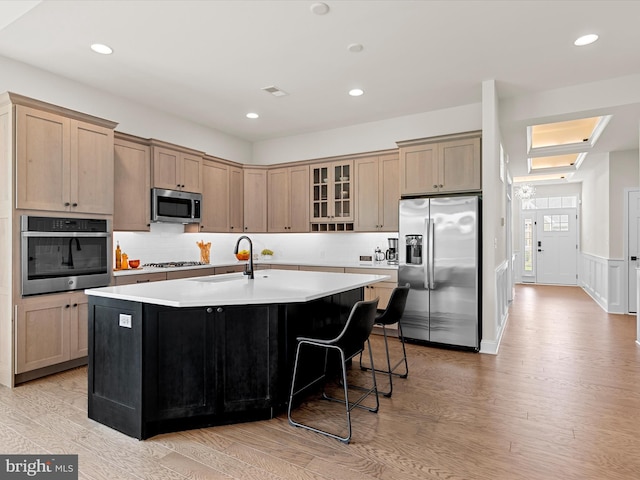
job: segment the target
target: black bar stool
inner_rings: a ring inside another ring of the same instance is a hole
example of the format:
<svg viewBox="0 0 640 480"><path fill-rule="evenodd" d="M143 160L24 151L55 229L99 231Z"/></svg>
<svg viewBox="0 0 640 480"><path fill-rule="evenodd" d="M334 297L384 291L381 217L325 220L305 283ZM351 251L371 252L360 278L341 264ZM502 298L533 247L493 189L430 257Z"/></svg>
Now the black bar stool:
<svg viewBox="0 0 640 480"><path fill-rule="evenodd" d="M408 374L408 366L404 338L402 333L401 318L404 312L407 298L410 288L410 283L405 285L396 287L393 291L386 309L378 311L375 321L375 326L381 326L383 331L386 354L387 369L379 369L373 368L374 372L386 373L389 377L389 382L390 386L388 392L380 392L386 397L391 397L393 390L392 378L394 375L403 378L407 378ZM403 357L392 367L390 358L386 326L394 323L398 323L398 333L402 346ZM373 362L370 367L362 365L362 353L360 356L360 367L364 370L372 370ZM404 362L404 373L396 373L395 370Z"/></svg>
<svg viewBox="0 0 640 480"><path fill-rule="evenodd" d="M338 335L331 338L314 338L298 337L296 354L288 408L288 420L291 425L308 429L337 439L345 443L349 443L352 433L350 413L353 408L357 407L376 413L379 407L378 394L375 375L375 371L372 371L372 387L351 387L362 390L361 396L354 402L349 401L346 366L349 361L358 354L362 354L365 342L369 344L369 338L375 321L378 299L369 301L358 301L353 306L348 319L343 329ZM345 404L346 412L347 435L345 437L293 420L291 414L294 396L321 380L325 380L327 376L328 353L332 350L339 352L341 363L341 384L344 389L344 399L331 397L327 395L323 384L322 398L343 403ZM324 368L322 374L302 387L296 389L296 382L303 357L303 346L305 351L312 349L324 349ZM368 407L360 403L371 394L375 394L375 407ZM373 357L369 345L369 354L371 363L373 366Z"/></svg>

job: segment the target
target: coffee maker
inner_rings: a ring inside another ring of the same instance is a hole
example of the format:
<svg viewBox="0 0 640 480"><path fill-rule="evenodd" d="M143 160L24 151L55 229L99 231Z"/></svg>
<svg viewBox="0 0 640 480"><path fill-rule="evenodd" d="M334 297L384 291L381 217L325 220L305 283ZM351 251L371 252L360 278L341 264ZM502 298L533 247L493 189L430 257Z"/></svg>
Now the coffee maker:
<svg viewBox="0 0 640 480"><path fill-rule="evenodd" d="M394 265L398 264L398 239L394 238L388 238L389 246L385 253L385 257L387 261L387 264Z"/></svg>

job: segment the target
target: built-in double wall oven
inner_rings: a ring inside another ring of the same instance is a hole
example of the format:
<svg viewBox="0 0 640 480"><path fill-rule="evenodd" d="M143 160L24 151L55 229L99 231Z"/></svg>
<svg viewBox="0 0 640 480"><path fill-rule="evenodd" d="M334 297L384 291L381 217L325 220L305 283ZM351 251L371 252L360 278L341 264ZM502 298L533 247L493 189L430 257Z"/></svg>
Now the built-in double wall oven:
<svg viewBox="0 0 640 480"><path fill-rule="evenodd" d="M111 273L111 226L109 220L100 219L46 217L21 215L21 262L22 296L67 291L106 286L110 283Z"/></svg>

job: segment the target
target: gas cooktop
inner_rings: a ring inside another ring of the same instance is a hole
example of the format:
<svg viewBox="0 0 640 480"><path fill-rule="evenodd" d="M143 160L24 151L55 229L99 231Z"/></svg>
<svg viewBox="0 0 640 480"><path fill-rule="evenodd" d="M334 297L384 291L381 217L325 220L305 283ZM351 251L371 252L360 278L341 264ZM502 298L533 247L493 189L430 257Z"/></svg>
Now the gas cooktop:
<svg viewBox="0 0 640 480"><path fill-rule="evenodd" d="M173 262L166 262L152 263L144 264L143 266L149 267L166 268L179 267L194 266L207 265L203 262L197 261L177 261Z"/></svg>

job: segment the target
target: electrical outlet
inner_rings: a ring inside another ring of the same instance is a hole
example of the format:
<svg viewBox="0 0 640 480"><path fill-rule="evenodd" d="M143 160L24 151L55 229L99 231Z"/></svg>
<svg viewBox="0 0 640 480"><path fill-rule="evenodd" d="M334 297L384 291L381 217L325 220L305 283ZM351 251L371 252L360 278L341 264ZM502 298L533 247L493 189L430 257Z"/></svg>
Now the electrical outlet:
<svg viewBox="0 0 640 480"><path fill-rule="evenodd" d="M127 314L119 314L119 326L122 327L128 328L132 328L132 316Z"/></svg>

